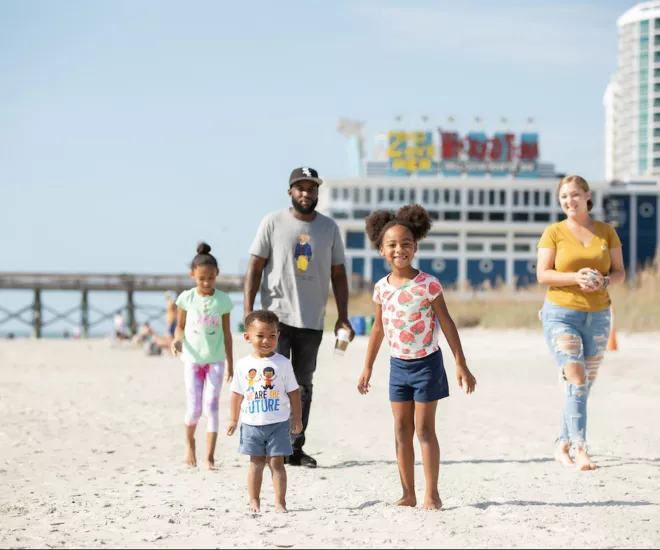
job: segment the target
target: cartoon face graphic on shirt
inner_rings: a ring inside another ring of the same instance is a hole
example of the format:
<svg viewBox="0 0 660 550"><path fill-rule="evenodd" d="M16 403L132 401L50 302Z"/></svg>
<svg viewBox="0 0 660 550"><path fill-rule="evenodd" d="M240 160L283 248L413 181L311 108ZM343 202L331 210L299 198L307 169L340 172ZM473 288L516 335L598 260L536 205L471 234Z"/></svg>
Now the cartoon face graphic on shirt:
<svg viewBox="0 0 660 550"><path fill-rule="evenodd" d="M272 367L266 367L263 372L263 376L262 380L264 384L263 389L274 389L273 383L276 378L275 371Z"/></svg>
<svg viewBox="0 0 660 550"><path fill-rule="evenodd" d="M215 313L212 315L207 314L209 313L203 312L192 319L192 326L195 333L198 334L203 331L210 336L214 335L217 331L219 327L219 313Z"/></svg>

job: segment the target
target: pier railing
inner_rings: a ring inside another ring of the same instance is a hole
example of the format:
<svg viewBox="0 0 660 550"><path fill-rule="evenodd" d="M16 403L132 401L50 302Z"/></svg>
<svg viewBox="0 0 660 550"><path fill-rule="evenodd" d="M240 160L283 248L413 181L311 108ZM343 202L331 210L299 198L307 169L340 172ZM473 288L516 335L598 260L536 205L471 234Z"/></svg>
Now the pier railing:
<svg viewBox="0 0 660 550"><path fill-rule="evenodd" d="M11 311L0 302L0 316L0 325L12 320L31 327L34 337L40 338L44 327L59 321L64 321L76 327L80 326L83 338L89 335L89 329L110 319L118 309L126 313L128 326L133 329L137 326L136 312L140 311L148 322L164 315L165 309L154 306L142 306L135 303L134 292L159 292L172 291L178 293L194 285L188 275L108 273L46 273L0 272L0 290L31 290L34 295L33 303L18 310ZM127 298L126 305L111 312L104 312L89 306L89 291L112 291L125 292ZM80 305L63 312L58 311L42 303L42 292L47 290L70 291L79 291L81 295ZM226 292L241 292L243 288L244 276L222 275L217 279L216 288ZM51 318L45 322L43 316L44 311L50 314ZM90 311L98 316L94 321L90 321Z"/></svg>

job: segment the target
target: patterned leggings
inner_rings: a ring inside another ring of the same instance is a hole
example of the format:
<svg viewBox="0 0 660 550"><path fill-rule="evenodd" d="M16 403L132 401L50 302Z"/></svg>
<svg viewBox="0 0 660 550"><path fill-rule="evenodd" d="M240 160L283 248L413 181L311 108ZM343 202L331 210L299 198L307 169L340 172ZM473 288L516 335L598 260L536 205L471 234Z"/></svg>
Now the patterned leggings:
<svg viewBox="0 0 660 550"><path fill-rule="evenodd" d="M224 362L205 364L186 363L184 365L184 378L186 390L187 404L184 422L188 426L196 426L201 416L203 406L208 419L207 433L217 433L219 428L219 396L222 385L225 366ZM206 395L203 394L206 386Z"/></svg>

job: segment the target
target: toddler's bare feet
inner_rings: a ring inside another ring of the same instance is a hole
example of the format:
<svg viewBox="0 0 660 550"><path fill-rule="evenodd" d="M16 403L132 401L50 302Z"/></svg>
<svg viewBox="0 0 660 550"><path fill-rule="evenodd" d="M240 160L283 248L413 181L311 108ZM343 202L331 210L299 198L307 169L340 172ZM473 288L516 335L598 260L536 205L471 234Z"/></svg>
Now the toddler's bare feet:
<svg viewBox="0 0 660 550"><path fill-rule="evenodd" d="M260 500L258 499L254 499L249 501L249 508L250 512L255 513L259 513L260 511Z"/></svg>
<svg viewBox="0 0 660 550"><path fill-rule="evenodd" d="M563 465L566 466L573 466L574 462L569 453L569 444L564 442L559 442L559 443L555 451L555 459Z"/></svg>
<svg viewBox="0 0 660 550"><path fill-rule="evenodd" d="M190 467L197 467L195 448L195 442L193 441L191 442L186 442L185 464Z"/></svg>
<svg viewBox="0 0 660 550"><path fill-rule="evenodd" d="M415 507L417 503L416 497L413 495L404 495L400 500L394 503L394 506L411 507Z"/></svg>
<svg viewBox="0 0 660 550"><path fill-rule="evenodd" d="M286 507L286 502L276 502L275 505L275 512L278 513L288 513L288 511Z"/></svg>
<svg viewBox="0 0 660 550"><path fill-rule="evenodd" d="M591 460L585 449L577 449L575 459L575 465L578 471L586 471L595 470L597 467Z"/></svg>
<svg viewBox="0 0 660 550"><path fill-rule="evenodd" d="M442 502L438 494L437 495L429 496L425 497L424 504L424 509L429 510L440 510L442 507Z"/></svg>

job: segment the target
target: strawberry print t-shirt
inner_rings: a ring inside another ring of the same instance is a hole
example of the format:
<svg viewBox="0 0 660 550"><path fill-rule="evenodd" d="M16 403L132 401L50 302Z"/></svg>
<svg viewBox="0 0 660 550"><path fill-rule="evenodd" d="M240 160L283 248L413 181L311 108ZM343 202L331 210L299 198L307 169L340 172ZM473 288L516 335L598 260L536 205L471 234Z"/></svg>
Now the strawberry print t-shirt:
<svg viewBox="0 0 660 550"><path fill-rule="evenodd" d="M382 309L382 321L386 336L390 346L390 355L402 359L419 359L439 350L436 317L432 309L431 303L444 291L437 278L420 271L416 277L399 288L393 286L388 282L389 275L381 279L375 286L373 299Z"/></svg>

